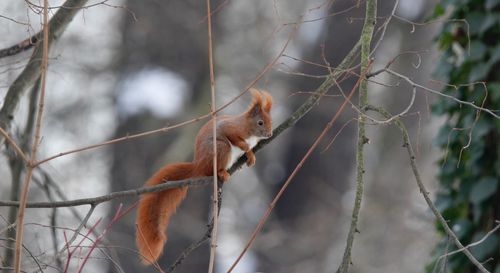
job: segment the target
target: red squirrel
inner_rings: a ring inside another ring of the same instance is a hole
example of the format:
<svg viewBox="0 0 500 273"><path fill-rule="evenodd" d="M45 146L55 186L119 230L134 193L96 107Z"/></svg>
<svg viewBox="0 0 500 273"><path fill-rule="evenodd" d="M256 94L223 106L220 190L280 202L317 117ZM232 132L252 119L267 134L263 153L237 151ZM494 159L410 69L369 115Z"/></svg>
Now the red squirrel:
<svg viewBox="0 0 500 273"><path fill-rule="evenodd" d="M246 165L251 166L255 164L255 156L251 149L256 145L258 141L272 136L272 122L270 114L273 99L269 93L255 89L250 89L253 99L248 109L243 113L237 116L218 116L216 121L217 159L217 175L220 180L226 182L231 175L226 171L244 152L247 157ZM157 260L161 254L167 239L166 231L171 217L187 194L187 186L144 195L140 199L138 207L136 241L143 264L150 264ZM153 186L166 182L213 175L213 120L209 120L200 130L196 137L194 153L194 158L192 162L173 163L165 166L158 171L146 182L144 186Z"/></svg>

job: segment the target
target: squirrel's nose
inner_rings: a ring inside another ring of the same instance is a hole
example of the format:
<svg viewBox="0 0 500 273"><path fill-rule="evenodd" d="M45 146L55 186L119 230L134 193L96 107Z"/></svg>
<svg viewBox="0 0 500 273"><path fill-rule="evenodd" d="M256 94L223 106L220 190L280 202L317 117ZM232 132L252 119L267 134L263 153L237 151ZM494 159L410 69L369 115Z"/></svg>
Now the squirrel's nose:
<svg viewBox="0 0 500 273"><path fill-rule="evenodd" d="M271 132L270 131L267 135L268 139L270 137L272 137L273 133Z"/></svg>

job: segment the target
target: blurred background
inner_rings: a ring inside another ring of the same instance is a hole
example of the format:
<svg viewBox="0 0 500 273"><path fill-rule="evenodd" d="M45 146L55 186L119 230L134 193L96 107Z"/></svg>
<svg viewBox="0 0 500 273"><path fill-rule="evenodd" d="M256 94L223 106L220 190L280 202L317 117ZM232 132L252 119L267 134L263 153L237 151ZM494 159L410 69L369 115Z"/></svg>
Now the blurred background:
<svg viewBox="0 0 500 273"><path fill-rule="evenodd" d="M51 49L40 158L115 138L168 126L208 113L210 98L206 8L205 1L124 0L120 1L89 1L86 8L79 12L64 33ZM276 126L288 116L320 85L328 71L324 66L326 61L332 66L337 66L359 38L364 16L364 1L339 0L335 1L264 1L212 0L217 105L222 105L243 90L283 48L293 28L299 28L283 55L256 85L272 94L275 102L272 114ZM354 195L356 112L348 107L319 148L306 163L278 203L265 227L234 272L333 272L340 264L352 210ZM352 272L423 272L437 238L432 216L417 189L398 130L390 126L368 126L370 144L366 146L366 185L357 237L353 249ZM192 156L194 138L202 121L178 129L58 158L42 165L43 172L37 172L30 191L30 201L70 199L97 196L110 192L138 188L159 168L167 163L189 160ZM342 102L340 96L327 96L306 116L259 153L255 167L238 171L224 187L217 254L217 272L225 272L240 252L271 200ZM425 85L429 84L438 54L432 41L440 24L414 25L406 21L422 22L434 8L434 0L400 0L396 13L399 19L393 18L374 55L374 68L381 68L401 52L419 52L421 57L406 53L394 62L393 69ZM64 244L64 230L50 226L76 228L89 208L83 206L72 209L28 209L25 244L45 264L57 266L51 255ZM83 272L156 272L155 268L140 266L135 249L135 209L111 228ZM193 188L173 219L169 228L169 240L159 263L165 270L188 245L204 235L209 215L211 188ZM415 105L403 120L409 128L423 180L430 189L435 190L438 152L430 143L443 120L430 116L429 107L434 97L418 92ZM0 48L11 46L40 30L40 11L23 1L5 0L0 2ZM370 101L398 113L409 103L411 87L382 74L369 84ZM24 67L31 54L27 51L15 56L0 59L0 95L4 96L9 86ZM128 207L136 202L137 198L126 198L99 205L87 225L92 226L100 218L104 219L96 232L100 233L122 203ZM5 152L0 157L0 199L12 200L13 163L12 156ZM207 269L209 248L205 245L195 250L175 272L199 272ZM25 127L30 96L25 96L16 113L11 132L19 140ZM379 1L377 28L381 26L394 7L395 1ZM250 100L247 94L227 108L223 113L236 114L244 110ZM9 208L1 207L0 231L9 225ZM340 84L345 93L353 87L357 77L349 77ZM25 257L23 266L30 272L38 268L31 258ZM8 248L6 232L0 234L2 247ZM331 88L329 95L339 95L338 88ZM50 6L59 6L63 1L50 1ZM76 259L71 265L75 271L79 263ZM340 132L332 146L326 146ZM58 272L49 266L45 272ZM62 195L54 194L56 187Z"/></svg>

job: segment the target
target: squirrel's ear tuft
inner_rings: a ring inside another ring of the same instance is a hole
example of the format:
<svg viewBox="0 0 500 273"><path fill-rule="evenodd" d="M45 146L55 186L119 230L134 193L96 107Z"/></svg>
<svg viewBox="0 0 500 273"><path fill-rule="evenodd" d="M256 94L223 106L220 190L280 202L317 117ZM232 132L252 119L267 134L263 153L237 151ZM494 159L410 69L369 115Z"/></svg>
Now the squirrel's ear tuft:
<svg viewBox="0 0 500 273"><path fill-rule="evenodd" d="M262 94L264 98L263 110L268 113L269 113L272 107L273 101L272 97L269 93L265 91L261 91Z"/></svg>
<svg viewBox="0 0 500 273"><path fill-rule="evenodd" d="M261 91L253 87L249 89L249 90L253 98L253 100L252 104L257 104L262 105L263 103L263 97Z"/></svg>
<svg viewBox="0 0 500 273"><path fill-rule="evenodd" d="M252 95L253 99L253 100L247 112L253 115L258 114L259 111L263 111L267 113L269 113L271 109L273 101L272 97L268 92L259 90L259 89L254 88L250 88L249 90Z"/></svg>
<svg viewBox="0 0 500 273"><path fill-rule="evenodd" d="M261 93L258 89L254 88L250 88L249 90L252 95L253 99L253 100L248 109L247 112L250 116L255 116L259 114L262 111L263 107L263 98Z"/></svg>

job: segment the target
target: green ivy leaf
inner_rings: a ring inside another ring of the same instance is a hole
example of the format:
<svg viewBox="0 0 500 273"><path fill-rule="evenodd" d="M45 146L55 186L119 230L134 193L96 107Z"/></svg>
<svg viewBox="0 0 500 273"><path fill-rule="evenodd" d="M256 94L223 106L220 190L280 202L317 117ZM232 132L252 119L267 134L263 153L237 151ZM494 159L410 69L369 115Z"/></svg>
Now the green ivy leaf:
<svg viewBox="0 0 500 273"><path fill-rule="evenodd" d="M500 142L494 140L499 137L492 134L494 130L500 130L500 120L482 114L477 121L477 111L470 107L465 107L441 98L431 107L434 114L446 116L447 122L439 131L434 141L442 150L442 156L439 162L440 169L438 176L440 188L436 200L439 210L461 238L464 245L482 239L487 230L492 229L487 225L494 219L490 209L499 201L493 198L500 192L500 159L494 155L500 154ZM457 89L449 87L442 91L459 99L481 105L486 97L484 107L491 109L500 109L500 39L500 0L441 0L435 10L435 14L446 20L438 35L438 46L442 53L435 74L441 79L446 79L450 85L463 86ZM484 261L492 257L496 259L500 253L500 233L495 235L471 250L478 260ZM448 261L448 271L455 273L476 272L475 268L464 255L452 255ZM484 90L483 85L464 86L463 83L487 81L488 93ZM492 273L500 273L500 264L495 262L487 264ZM442 227L436 222L436 227L441 236L445 236ZM455 44L467 49L463 51L453 49ZM437 248L443 252L442 245L445 240L441 240ZM467 20L467 25L458 21L463 19ZM464 61L459 64L459 59Z"/></svg>
<svg viewBox="0 0 500 273"><path fill-rule="evenodd" d="M475 40L471 42L470 47L470 55L468 56L468 60L473 61L481 60L484 56L487 51L487 48L481 41Z"/></svg>
<svg viewBox="0 0 500 273"><path fill-rule="evenodd" d="M435 145L440 146L446 146L451 138L454 136L456 136L456 132L452 132L451 132L451 127L447 124L444 124L439 130L438 134L434 140ZM450 136L450 131L451 133L451 135Z"/></svg>
<svg viewBox="0 0 500 273"><path fill-rule="evenodd" d="M468 14L465 19L468 22L469 26L470 35L474 35L479 33L483 22L484 15L485 14L477 11L475 11Z"/></svg>
<svg viewBox="0 0 500 273"><path fill-rule="evenodd" d="M435 71L434 74L437 78L440 78L446 81L446 80L449 76L450 72L452 71L454 67L453 65L447 58L443 57L439 60Z"/></svg>
<svg viewBox="0 0 500 273"><path fill-rule="evenodd" d="M488 97L489 95L494 102L500 101L500 82L492 82L487 85L488 93ZM500 54L499 55L500 57Z"/></svg>
<svg viewBox="0 0 500 273"><path fill-rule="evenodd" d="M482 206L473 204L472 212L473 218L473 223L476 225L480 225L480 223L481 217L483 213L483 209Z"/></svg>
<svg viewBox="0 0 500 273"><path fill-rule="evenodd" d="M491 69L491 64L489 63L479 63L471 69L469 76L469 82L475 82L483 80L485 80L489 73Z"/></svg>
<svg viewBox="0 0 500 273"><path fill-rule="evenodd" d="M488 119L484 118L484 117L485 116L481 117L476 121L475 126L472 133L472 138L474 142L479 142L483 136L484 136L491 130L492 126ZM481 151L476 151L479 152Z"/></svg>
<svg viewBox="0 0 500 273"><path fill-rule="evenodd" d="M435 202L435 205L439 212L442 213L453 205L453 199L447 195L438 195Z"/></svg>
<svg viewBox="0 0 500 273"><path fill-rule="evenodd" d="M495 63L499 61L500 59L500 44L495 47L490 49L490 57L488 61L492 63Z"/></svg>
<svg viewBox="0 0 500 273"><path fill-rule="evenodd" d="M443 50L449 48L453 42L453 38L454 40L452 33L448 32L445 32L440 35L438 45L439 43L439 48Z"/></svg>
<svg viewBox="0 0 500 273"><path fill-rule="evenodd" d="M477 182L473 187L470 193L470 199L474 204L478 204L495 194L495 192L498 186L498 181L496 178L492 177L486 177Z"/></svg>
<svg viewBox="0 0 500 273"><path fill-rule="evenodd" d="M430 19L434 19L443 15L444 15L445 11L445 9L441 4L437 4L434 9L433 13L430 18Z"/></svg>
<svg viewBox="0 0 500 273"><path fill-rule="evenodd" d="M490 13L488 14L487 14L479 30L480 34L483 34L492 27L496 23L497 19L497 15L495 14Z"/></svg>
<svg viewBox="0 0 500 273"><path fill-rule="evenodd" d="M437 115L441 115L445 114L449 112L453 109L455 109L458 107L456 102L448 99L446 100L442 100L437 102L432 105L431 109L433 113Z"/></svg>

